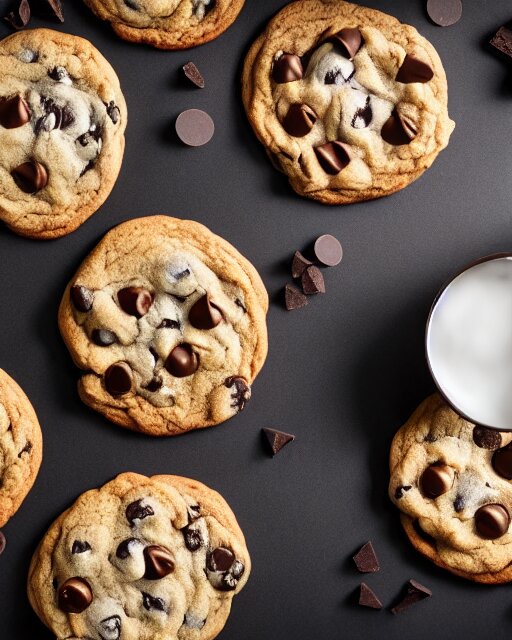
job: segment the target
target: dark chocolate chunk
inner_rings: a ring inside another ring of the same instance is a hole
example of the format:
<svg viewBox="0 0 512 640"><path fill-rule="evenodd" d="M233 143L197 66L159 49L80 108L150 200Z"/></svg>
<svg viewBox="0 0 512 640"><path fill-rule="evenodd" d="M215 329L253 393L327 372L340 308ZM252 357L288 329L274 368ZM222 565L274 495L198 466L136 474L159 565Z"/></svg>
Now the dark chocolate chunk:
<svg viewBox="0 0 512 640"><path fill-rule="evenodd" d="M153 302L154 298L153 294L145 288L131 286L119 290L117 295L119 303L124 312L139 318L147 314Z"/></svg>
<svg viewBox="0 0 512 640"><path fill-rule="evenodd" d="M510 523L510 516L506 508L500 504L488 504L479 508L475 514L475 525L478 535L485 539L493 540L501 537L507 533Z"/></svg>
<svg viewBox="0 0 512 640"><path fill-rule="evenodd" d="M162 546L158 545L150 545L144 549L145 573L144 578L148 580L159 580L174 572L175 566L174 557L169 550Z"/></svg>
<svg viewBox="0 0 512 640"><path fill-rule="evenodd" d="M89 607L93 600L93 593L87 581L79 577L75 577L67 580L61 585L58 591L58 606L60 610L66 613L81 613Z"/></svg>
<svg viewBox="0 0 512 640"><path fill-rule="evenodd" d="M381 131L381 135L385 142L395 146L405 145L410 143L417 136L417 126L408 118L400 113L395 109L388 120L384 124Z"/></svg>
<svg viewBox="0 0 512 640"><path fill-rule="evenodd" d="M209 330L215 328L223 319L222 313L218 307L211 300L209 294L203 294L194 304L189 311L188 317L189 321L194 328L205 330Z"/></svg>
<svg viewBox="0 0 512 640"><path fill-rule="evenodd" d="M343 250L339 241L333 236L328 234L324 234L317 239L314 244L314 253L317 261L323 265L331 267L337 265L341 262L343 255Z"/></svg>
<svg viewBox="0 0 512 640"><path fill-rule="evenodd" d="M382 609L382 604L381 602L374 592L366 583L362 582L360 586L359 599L359 605L367 607L374 609Z"/></svg>
<svg viewBox="0 0 512 640"><path fill-rule="evenodd" d="M11 129L21 127L30 121L30 110L28 104L22 96L18 94L12 98L0 100L0 125L7 129Z"/></svg>
<svg viewBox="0 0 512 640"><path fill-rule="evenodd" d="M183 529L183 533L186 546L191 552L198 550L203 544L203 539L201 533L198 529L193 529L188 526Z"/></svg>
<svg viewBox="0 0 512 640"><path fill-rule="evenodd" d="M495 430L480 426L475 426L473 430L473 440L478 447L494 451L501 447L502 438L500 432Z"/></svg>
<svg viewBox="0 0 512 640"><path fill-rule="evenodd" d="M454 508L454 510L458 513L462 512L464 510L465 506L465 498L461 495L457 495L455 500L453 504Z"/></svg>
<svg viewBox="0 0 512 640"><path fill-rule="evenodd" d="M303 75L303 68L301 60L297 55L293 54L283 53L274 63L272 71L272 77L274 81L279 84L293 82L302 79Z"/></svg>
<svg viewBox="0 0 512 640"><path fill-rule="evenodd" d="M507 445L509 446L497 450L494 454L492 460L492 465L497 474L502 477L508 480L512 480L512 445Z"/></svg>
<svg viewBox="0 0 512 640"><path fill-rule="evenodd" d="M14 29L18 30L22 29L27 26L30 20L31 16L30 6L29 5L28 0L20 0L17 10L11 12L4 18Z"/></svg>
<svg viewBox="0 0 512 640"><path fill-rule="evenodd" d="M228 548L220 547L213 550L209 555L207 561L207 568L211 571L217 571L222 572L229 571L235 560L234 554Z"/></svg>
<svg viewBox="0 0 512 640"><path fill-rule="evenodd" d="M199 504L194 504L196 505L189 505L187 506L187 510L189 521L190 522L195 520L199 518L200 516L200 508Z"/></svg>
<svg viewBox="0 0 512 640"><path fill-rule="evenodd" d="M101 346L109 346L117 342L117 337L115 333L109 330L105 329L93 329L91 336L92 340L96 345Z"/></svg>
<svg viewBox="0 0 512 640"><path fill-rule="evenodd" d="M131 391L133 382L133 375L130 366L125 362L117 362L110 366L106 371L104 375L104 381L106 390L113 396L123 395Z"/></svg>
<svg viewBox="0 0 512 640"><path fill-rule="evenodd" d="M18 455L18 458L21 458L23 453L30 453L32 450L33 446L31 442L29 441L27 441L25 445Z"/></svg>
<svg viewBox="0 0 512 640"><path fill-rule="evenodd" d="M307 267L311 266L313 263L305 258L299 251L296 251L293 258L292 265L292 278L300 278Z"/></svg>
<svg viewBox="0 0 512 640"><path fill-rule="evenodd" d="M428 0L427 5L427 12L431 20L439 26L444 27L450 26L458 22L462 16L462 4L461 0Z"/></svg>
<svg viewBox="0 0 512 640"><path fill-rule="evenodd" d="M355 74L355 69L346 77L344 76L341 68L336 67L327 71L323 81L327 85L337 85L341 86L350 80Z"/></svg>
<svg viewBox="0 0 512 640"><path fill-rule="evenodd" d="M307 295L311 295L321 293L325 293L325 283L323 275L319 268L313 265L307 268L302 275L301 282L303 292Z"/></svg>
<svg viewBox="0 0 512 640"><path fill-rule="evenodd" d="M197 353L195 353L191 345L187 343L182 343L174 348L169 355L165 363L165 367L173 376L181 378L189 376L195 373L199 366L199 357Z"/></svg>
<svg viewBox="0 0 512 640"><path fill-rule="evenodd" d="M121 114L120 115L120 110L114 102L115 101L110 101L106 106L107 114L110 118L113 123L113 124L117 124L119 122Z"/></svg>
<svg viewBox="0 0 512 640"><path fill-rule="evenodd" d="M102 633L100 633L100 638L103 640L120 640L121 632L121 617L118 615L114 615L104 619L100 623L100 629Z"/></svg>
<svg viewBox="0 0 512 640"><path fill-rule="evenodd" d="M405 593L401 600L391 609L392 614L397 614L401 613L417 603L432 596L432 591L425 587L416 581L411 579L407 584Z"/></svg>
<svg viewBox="0 0 512 640"><path fill-rule="evenodd" d="M506 26L502 26L493 37L490 42L493 47L502 53L512 59L512 29Z"/></svg>
<svg viewBox="0 0 512 640"><path fill-rule="evenodd" d="M237 409L237 413L244 410L246 405L251 398L251 389L246 380L239 376L230 376L225 380L224 385L228 388L234 387L231 396L232 400L231 407Z"/></svg>
<svg viewBox="0 0 512 640"><path fill-rule="evenodd" d="M427 83L433 78L434 72L430 65L418 59L412 55L408 54L407 53L398 72L396 78L397 82L409 84L410 83Z"/></svg>
<svg viewBox="0 0 512 640"><path fill-rule="evenodd" d="M59 0L45 0L54 17L58 19L62 23L64 22L64 18L62 10L61 1Z"/></svg>
<svg viewBox="0 0 512 640"><path fill-rule="evenodd" d="M72 554L80 554L91 550L91 548L90 544L86 541L75 540L73 543L72 548Z"/></svg>
<svg viewBox="0 0 512 640"><path fill-rule="evenodd" d="M162 598L152 596L146 592L142 592L143 600L143 605L145 609L149 611L154 610L165 612L167 611L167 608L165 602Z"/></svg>
<svg viewBox="0 0 512 640"><path fill-rule="evenodd" d="M293 103L290 107L282 123L283 127L287 133L295 137L302 137L308 134L313 127L317 119L317 115L312 108L305 104L297 103Z"/></svg>
<svg viewBox="0 0 512 640"><path fill-rule="evenodd" d="M364 43L362 36L358 28L345 28L328 38L328 42L333 42L341 51L344 57L351 59L355 56Z"/></svg>
<svg viewBox="0 0 512 640"><path fill-rule="evenodd" d="M455 473L452 467L445 465L440 465L434 464L425 469L420 479L420 487L423 495L428 498L434 499L446 493L452 488L454 480Z"/></svg>
<svg viewBox="0 0 512 640"><path fill-rule="evenodd" d="M350 162L351 158L349 148L349 146L339 141L333 141L313 148L320 165L325 172L330 175L336 175L346 167Z"/></svg>
<svg viewBox="0 0 512 640"><path fill-rule="evenodd" d="M135 520L141 520L147 518L145 517L154 516L154 511L152 507L147 504L143 504L143 500L138 500L129 504L126 508L126 517L131 526L135 525Z"/></svg>
<svg viewBox="0 0 512 640"><path fill-rule="evenodd" d="M400 486L396 488L394 496L398 500L402 498L405 492L409 491L412 487L411 485L403 485L405 486Z"/></svg>
<svg viewBox="0 0 512 640"><path fill-rule="evenodd" d="M361 549L353 556L353 560L359 572L364 573L373 573L379 571L380 567L376 554L371 541L369 541L361 547Z"/></svg>
<svg viewBox="0 0 512 640"><path fill-rule="evenodd" d="M242 310L245 314L247 311L247 309L239 298L236 298L235 301L236 306L237 306L242 309Z"/></svg>
<svg viewBox="0 0 512 640"><path fill-rule="evenodd" d="M142 387L152 393L156 392L162 387L163 383L161 379L157 377L153 377L149 383Z"/></svg>
<svg viewBox="0 0 512 640"><path fill-rule="evenodd" d="M73 285L70 290L70 294L71 300L76 309L82 312L86 312L90 311L93 305L94 295L92 291L86 287L81 285Z"/></svg>
<svg viewBox="0 0 512 640"><path fill-rule="evenodd" d="M26 193L31 194L35 193L43 189L47 185L48 179L48 174L46 168L40 163L34 160L20 164L19 166L12 170L11 175L19 188Z"/></svg>
<svg viewBox="0 0 512 640"><path fill-rule="evenodd" d="M176 132L180 140L185 144L189 146L196 147L204 145L210 141L214 134L215 126L213 121L209 114L204 111L197 109L189 109L181 113L176 120L175 125Z"/></svg>
<svg viewBox="0 0 512 640"><path fill-rule="evenodd" d="M285 304L287 310L294 310L303 307L308 304L307 297L300 291L295 287L289 284L285 285Z"/></svg>
<svg viewBox="0 0 512 640"><path fill-rule="evenodd" d="M174 319L170 319L164 318L161 322L157 328L160 329L166 328L177 329L181 329L181 325L179 321Z"/></svg>
<svg viewBox="0 0 512 640"><path fill-rule="evenodd" d="M6 542L6 538L2 531L0 531L0 556L4 551L6 546L7 540Z"/></svg>
<svg viewBox="0 0 512 640"><path fill-rule="evenodd" d="M130 538L121 542L118 546L116 552L116 557L120 559L124 559L128 558L131 554L130 553L130 546L134 544L140 542L135 538ZM131 522L132 526L134 524Z"/></svg>
<svg viewBox="0 0 512 640"><path fill-rule="evenodd" d="M48 132L57 129L64 130L75 122L75 113L67 106L59 106L50 98L42 96L40 101L44 115L38 119L35 128L37 134L43 131ZM80 142L84 146L84 136L92 135L88 132L79 138Z"/></svg>
<svg viewBox="0 0 512 640"><path fill-rule="evenodd" d="M267 428L263 428L262 431L268 444L269 445L273 456L280 452L284 447L295 439L294 435L272 429Z"/></svg>
<svg viewBox="0 0 512 640"><path fill-rule="evenodd" d="M196 66L193 62L189 62L183 66L183 71L187 79L194 84L198 88L205 88L205 82L203 77Z"/></svg>
<svg viewBox="0 0 512 640"><path fill-rule="evenodd" d="M367 96L365 106L357 109L355 113L351 122L351 126L354 128L359 129L367 128L370 124L373 117L373 113L370 102L370 96Z"/></svg>

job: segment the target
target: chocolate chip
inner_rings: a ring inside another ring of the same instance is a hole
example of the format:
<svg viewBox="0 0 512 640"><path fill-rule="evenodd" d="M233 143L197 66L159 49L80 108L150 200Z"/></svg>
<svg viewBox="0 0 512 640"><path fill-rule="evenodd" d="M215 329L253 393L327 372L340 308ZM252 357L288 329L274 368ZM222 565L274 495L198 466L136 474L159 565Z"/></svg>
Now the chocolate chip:
<svg viewBox="0 0 512 640"><path fill-rule="evenodd" d="M194 328L202 330L209 330L215 328L223 319L222 313L218 307L211 300L209 294L203 294L194 304L189 311L188 318L189 322Z"/></svg>
<svg viewBox="0 0 512 640"><path fill-rule="evenodd" d="M135 520L141 520L147 518L145 517L154 516L154 511L152 507L147 504L143 504L143 500L138 500L129 504L126 508L126 517L131 526L135 525Z"/></svg>
<svg viewBox="0 0 512 640"><path fill-rule="evenodd" d="M381 602L374 592L366 583L362 582L360 586L359 599L359 605L367 607L374 609L382 609L382 604Z"/></svg>
<svg viewBox="0 0 512 640"><path fill-rule="evenodd" d="M303 75L303 68L301 60L297 55L293 54L283 53L274 63L272 71L272 77L274 81L279 84L293 82L302 79Z"/></svg>
<svg viewBox="0 0 512 640"><path fill-rule="evenodd" d="M182 343L174 348L169 355L165 363L165 368L174 376L179 378L189 376L195 373L199 366L199 357L194 351L191 345L187 343Z"/></svg>
<svg viewBox="0 0 512 640"><path fill-rule="evenodd" d="M120 559L126 559L131 555L130 550L130 546L133 546L135 544L141 544L140 541L135 538L126 539L119 544L116 551L116 557ZM131 522L132 526L134 524Z"/></svg>
<svg viewBox="0 0 512 640"><path fill-rule="evenodd" d="M308 134L313 127L317 119L317 115L312 108L305 104L297 103L293 103L290 107L282 123L283 127L287 133L295 137L302 137Z"/></svg>
<svg viewBox="0 0 512 640"><path fill-rule="evenodd" d="M462 4L461 0L428 0L427 5L427 13L432 21L439 26L444 27L450 26L458 22L462 16Z"/></svg>
<svg viewBox="0 0 512 640"><path fill-rule="evenodd" d="M182 67L186 78L192 82L196 87L201 88L205 88L205 82L203 77L196 66L193 62L189 62Z"/></svg>
<svg viewBox="0 0 512 640"><path fill-rule="evenodd" d="M99 346L109 346L117 342L117 337L115 333L109 330L105 329L94 329L91 334L91 338L94 343Z"/></svg>
<svg viewBox="0 0 512 640"><path fill-rule="evenodd" d="M124 4L129 8L135 11L140 11L140 7L138 4L135 0L124 0Z"/></svg>
<svg viewBox="0 0 512 640"><path fill-rule="evenodd" d="M501 434L495 430L480 426L475 426L473 430L473 440L478 447L490 450L495 450L500 448L502 440Z"/></svg>
<svg viewBox="0 0 512 640"><path fill-rule="evenodd" d="M294 435L283 432L276 430L267 428L263 428L262 431L268 444L270 447L273 457L282 450L282 448L291 442L295 439Z"/></svg>
<svg viewBox="0 0 512 640"><path fill-rule="evenodd" d="M187 549L193 552L199 549L203 544L203 539L201 533L198 529L193 529L187 526L182 530L183 532L185 543Z"/></svg>
<svg viewBox="0 0 512 640"><path fill-rule="evenodd" d="M292 265L292 278L300 278L307 267L311 266L313 263L305 258L299 251L296 251L293 258Z"/></svg>
<svg viewBox="0 0 512 640"><path fill-rule="evenodd" d="M225 572L231 568L235 560L234 554L228 549L223 547L220 547L213 550L209 555L207 561L207 568L211 571Z"/></svg>
<svg viewBox="0 0 512 640"><path fill-rule="evenodd" d="M306 296L294 286L287 284L285 287L285 303L287 311L298 309L308 304L308 301Z"/></svg>
<svg viewBox="0 0 512 640"><path fill-rule="evenodd" d="M310 295L321 293L325 293L325 283L323 275L319 268L315 266L309 266L302 275L301 281L302 289L305 294Z"/></svg>
<svg viewBox="0 0 512 640"><path fill-rule="evenodd" d="M35 193L43 189L47 184L48 180L48 176L46 168L36 160L23 163L14 169L11 174L18 187L26 193L31 194Z"/></svg>
<svg viewBox="0 0 512 640"><path fill-rule="evenodd" d="M188 505L187 508L187 512L189 520L189 522L198 519L200 516L200 506L197 504L193 505Z"/></svg>
<svg viewBox="0 0 512 640"><path fill-rule="evenodd" d="M125 362L117 362L110 366L106 371L104 375L104 381L106 389L113 396L123 395L131 391L133 382L133 375L130 366Z"/></svg>
<svg viewBox="0 0 512 640"><path fill-rule="evenodd" d="M28 104L22 96L18 94L12 98L0 100L0 125L7 129L11 129L21 127L30 121L30 110Z"/></svg>
<svg viewBox="0 0 512 640"><path fill-rule="evenodd" d="M4 551L6 546L7 540L6 542L6 538L2 531L0 531L0 556Z"/></svg>
<svg viewBox="0 0 512 640"><path fill-rule="evenodd" d="M93 594L91 588L86 580L78 577L74 577L67 580L61 585L58 591L58 606L60 610L66 613L81 613L89 607L93 600Z"/></svg>
<svg viewBox="0 0 512 640"><path fill-rule="evenodd" d="M72 81L65 67L60 66L55 67L48 73L49 77L55 81L68 85L72 85Z"/></svg>
<svg viewBox="0 0 512 640"><path fill-rule="evenodd" d="M417 136L417 127L409 118L401 114L395 109L388 120L384 124L381 131L381 135L384 141L392 145L397 146L409 144Z"/></svg>
<svg viewBox="0 0 512 640"><path fill-rule="evenodd" d="M174 572L175 566L174 557L169 550L162 546L158 545L150 545L144 549L143 556L144 554L145 568L144 578L148 580L159 580Z"/></svg>
<svg viewBox="0 0 512 640"><path fill-rule="evenodd" d="M448 492L453 485L455 473L452 467L445 465L440 465L434 464L425 469L420 479L420 487L423 495L428 498L434 499Z"/></svg>
<svg viewBox="0 0 512 640"><path fill-rule="evenodd" d="M242 310L245 314L247 311L247 309L239 298L236 298L235 301L235 305L242 309Z"/></svg>
<svg viewBox="0 0 512 640"><path fill-rule="evenodd" d="M23 29L29 23L31 16L30 6L29 5L28 0L21 0L17 10L9 13L4 19L15 29L18 30Z"/></svg>
<svg viewBox="0 0 512 640"><path fill-rule="evenodd" d="M314 246L314 253L317 261L323 265L331 267L338 265L341 261L343 256L343 250L339 241L333 236L328 234L324 234L316 239Z"/></svg>
<svg viewBox="0 0 512 640"><path fill-rule="evenodd" d="M37 133L44 131L48 132L57 129L65 130L65 129L75 122L75 113L67 106L61 106L56 104L52 98L41 96L41 100L40 100L44 116L38 119L35 129Z"/></svg>
<svg viewBox="0 0 512 640"><path fill-rule="evenodd" d="M162 598L152 596L146 592L142 592L143 600L143 605L145 609L149 611L154 610L165 612L167 611L167 608L165 602Z"/></svg>
<svg viewBox="0 0 512 640"><path fill-rule="evenodd" d="M357 109L355 113L351 122L351 126L354 128L359 129L367 128L370 124L372 120L373 116L373 112L370 103L370 96L367 96L365 106Z"/></svg>
<svg viewBox="0 0 512 640"><path fill-rule="evenodd" d="M325 172L330 175L336 175L344 169L350 162L351 158L348 145L345 144L338 141L329 142L314 148L314 151L320 165Z"/></svg>
<svg viewBox="0 0 512 640"><path fill-rule="evenodd" d="M458 513L462 512L464 510L465 506L465 498L461 495L457 495L455 500L453 504L454 508L454 510Z"/></svg>
<svg viewBox="0 0 512 640"><path fill-rule="evenodd" d="M156 392L162 387L163 383L163 382L160 378L154 377L153 377L149 383L147 385L143 386L143 388L152 393Z"/></svg>
<svg viewBox="0 0 512 640"><path fill-rule="evenodd" d="M229 388L234 387L231 397L232 400L231 407L236 409L239 412L243 411L246 405L251 398L251 388L245 379L239 376L232 376L225 379L224 385Z"/></svg>
<svg viewBox="0 0 512 640"><path fill-rule="evenodd" d="M210 141L214 134L215 126L213 121L209 114L204 111L197 109L189 109L181 113L176 120L175 126L176 132L180 140L185 144L189 146L196 147L204 145Z"/></svg>
<svg viewBox="0 0 512 640"><path fill-rule="evenodd" d="M93 305L94 295L92 291L88 288L84 286L80 285L73 285L70 290L70 294L71 300L76 309L82 312L87 312L91 310Z"/></svg>
<svg viewBox="0 0 512 640"><path fill-rule="evenodd" d="M430 65L407 53L397 74L396 79L397 82L409 84L410 83L427 83L433 78L434 72Z"/></svg>
<svg viewBox="0 0 512 640"><path fill-rule="evenodd" d="M503 505L497 504L488 504L479 508L475 514L475 526L478 534L483 538L493 540L501 537L507 533L510 523L510 516L507 510Z"/></svg>
<svg viewBox="0 0 512 640"><path fill-rule="evenodd" d="M153 302L154 298L153 293L142 287L131 286L119 290L117 295L120 306L127 314L132 315L138 318L142 317L147 314Z"/></svg>
<svg viewBox="0 0 512 640"><path fill-rule="evenodd" d="M157 328L160 329L166 328L177 329L181 329L181 325L179 321L172 319L170 319L164 318L161 322Z"/></svg>
<svg viewBox="0 0 512 640"><path fill-rule="evenodd" d="M353 560L359 572L364 573L373 573L379 571L380 567L375 551L371 542L369 541L361 547L361 549L353 556Z"/></svg>
<svg viewBox="0 0 512 640"><path fill-rule="evenodd" d="M344 57L351 59L355 56L364 43L362 36L358 28L345 28L328 38L328 42L333 42L341 51Z"/></svg>
<svg viewBox="0 0 512 640"><path fill-rule="evenodd" d="M108 115L113 123L113 124L117 124L119 121L121 116L119 107L117 106L116 105L114 101L110 101L106 106L107 115Z"/></svg>
<svg viewBox="0 0 512 640"><path fill-rule="evenodd" d="M406 586L406 592L402 598L391 610L392 614L397 614L401 613L417 603L432 596L431 590L414 580L410 580Z"/></svg>
<svg viewBox="0 0 512 640"><path fill-rule="evenodd" d="M73 542L72 549L72 554L79 554L84 553L91 550L91 546L90 545L87 541L82 541L76 540Z"/></svg>
<svg viewBox="0 0 512 640"><path fill-rule="evenodd" d="M21 458L23 453L30 453L32 450L33 446L31 442L29 441L28 441L18 455L18 458Z"/></svg>
<svg viewBox="0 0 512 640"><path fill-rule="evenodd" d="M100 636L101 640L119 640L121 635L121 619L119 615L114 615L104 619L100 623L100 627L101 631Z"/></svg>
<svg viewBox="0 0 512 640"><path fill-rule="evenodd" d="M512 480L512 446L508 444L508 446L498 450L494 454L492 460L492 465L497 474L502 477L508 480Z"/></svg>
<svg viewBox="0 0 512 640"><path fill-rule="evenodd" d="M503 26L497 32L493 37L490 42L493 47L510 58L512 58L512 31L509 27Z"/></svg>
<svg viewBox="0 0 512 640"><path fill-rule="evenodd" d="M394 496L396 500L398 500L402 498L405 492L409 491L412 487L411 485L404 485L396 488Z"/></svg>

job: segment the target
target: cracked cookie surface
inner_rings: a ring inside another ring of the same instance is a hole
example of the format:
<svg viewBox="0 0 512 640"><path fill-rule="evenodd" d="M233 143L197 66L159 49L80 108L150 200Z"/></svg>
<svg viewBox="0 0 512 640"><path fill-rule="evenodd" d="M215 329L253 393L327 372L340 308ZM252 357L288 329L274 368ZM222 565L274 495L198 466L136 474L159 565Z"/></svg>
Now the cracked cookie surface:
<svg viewBox="0 0 512 640"><path fill-rule="evenodd" d="M124 133L127 121L127 109L116 74L106 59L86 39L46 29L33 29L16 33L0 41L0 219L18 234L40 239L57 238L73 231L98 209L108 196L118 176L124 151Z"/></svg>
<svg viewBox="0 0 512 640"><path fill-rule="evenodd" d="M222 630L229 615L233 597L243 589L250 574L251 564L244 537L230 508L220 495L199 482L181 477L165 475L150 478L126 472L99 489L86 492L52 524L34 555L29 572L28 591L30 601L38 616L55 634L58 640L210 640Z"/></svg>
<svg viewBox="0 0 512 640"><path fill-rule="evenodd" d="M175 435L189 430L218 424L243 410L251 395L251 384L263 365L267 351L266 313L268 308L268 297L262 281L253 266L228 243L198 223L164 216L155 216L126 222L111 230L84 262L67 288L61 303L59 321L61 332L76 364L85 371L79 383L80 396L84 402L117 424L153 435Z"/></svg>
<svg viewBox="0 0 512 640"><path fill-rule="evenodd" d="M449 118L447 108L447 83L443 66L433 46L412 27L376 10L337 0L299 0L289 4L271 20L262 36L254 43L245 61L242 82L243 101L250 122L276 168L285 173L296 192L327 204L344 204L389 195L417 179L433 162L441 150L447 146L454 124Z"/></svg>
<svg viewBox="0 0 512 640"><path fill-rule="evenodd" d="M4 526L9 519L15 514L33 485L39 470L42 458L42 437L39 422L32 406L25 394L17 384L10 376L0 369L0 527Z"/></svg>
<svg viewBox="0 0 512 640"><path fill-rule="evenodd" d="M512 510L512 433L500 432L471 424L454 412L439 394L427 398L394 437L390 457L391 478L389 488L390 498L401 511L401 521L406 533L414 547L438 565L462 577L483 583L495 584L512 581L512 532L509 527Z"/></svg>
<svg viewBox="0 0 512 640"><path fill-rule="evenodd" d="M117 34L125 40L147 44L163 49L185 49L211 41L223 33L236 19L246 0L84 0L99 18L109 21Z"/></svg>

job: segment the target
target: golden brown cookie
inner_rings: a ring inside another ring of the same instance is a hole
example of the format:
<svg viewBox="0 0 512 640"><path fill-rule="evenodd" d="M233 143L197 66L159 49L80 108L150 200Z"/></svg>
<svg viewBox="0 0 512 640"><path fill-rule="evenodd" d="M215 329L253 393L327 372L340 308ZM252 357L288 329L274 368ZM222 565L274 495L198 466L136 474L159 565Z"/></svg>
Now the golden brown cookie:
<svg viewBox="0 0 512 640"><path fill-rule="evenodd" d="M246 0L84 0L99 18L109 21L117 35L126 40L138 43L148 44L161 49L185 49L209 42L223 33L236 19Z"/></svg>
<svg viewBox="0 0 512 640"><path fill-rule="evenodd" d="M57 238L73 231L99 208L112 190L122 163L127 112L117 76L107 60L86 39L47 29L34 29L16 33L0 41L0 220L18 234L39 239Z"/></svg>
<svg viewBox="0 0 512 640"><path fill-rule="evenodd" d="M60 306L59 322L62 335L76 364L85 371L79 382L79 392L83 401L117 424L153 435L174 435L193 429L215 425L233 416L244 408L251 395L251 385L263 365L267 351L266 315L269 297L255 268L228 243L199 223L162 216L154 216L125 222L109 232L84 262L67 288Z"/></svg>
<svg viewBox="0 0 512 640"><path fill-rule="evenodd" d="M295 192L328 204L345 204L389 195L416 180L433 162L441 150L447 146L454 125L447 112L447 83L443 66L433 46L414 29L381 12L339 0L299 0L289 4L270 21L265 31L254 43L245 61L242 83L243 100L250 123L277 168L286 174Z"/></svg>
<svg viewBox="0 0 512 640"><path fill-rule="evenodd" d="M29 572L28 595L35 612L60 640L78 639L101 640L211 640L219 634L228 619L233 597L241 591L249 577L251 565L244 537L230 508L220 495L199 482L178 476L163 475L150 478L126 472L99 489L86 492L52 524L34 555Z"/></svg>

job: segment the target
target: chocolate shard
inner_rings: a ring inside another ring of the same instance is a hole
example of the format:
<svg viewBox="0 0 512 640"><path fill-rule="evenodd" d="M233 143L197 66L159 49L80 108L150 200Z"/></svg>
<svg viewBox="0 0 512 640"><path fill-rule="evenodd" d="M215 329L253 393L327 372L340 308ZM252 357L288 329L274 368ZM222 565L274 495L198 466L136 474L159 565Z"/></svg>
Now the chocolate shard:
<svg viewBox="0 0 512 640"><path fill-rule="evenodd" d="M33 13L44 18L49 18L60 21L62 24L64 21L61 0L30 0Z"/></svg>
<svg viewBox="0 0 512 640"><path fill-rule="evenodd" d="M48 174L46 169L42 164L37 161L29 161L24 163L23 163L14 169L11 174L18 187L24 192L29 194L33 194L41 190L47 185L48 179Z"/></svg>
<svg viewBox="0 0 512 640"><path fill-rule="evenodd" d="M287 284L285 287L285 303L287 311L298 309L307 305L308 301L306 296L294 286Z"/></svg>
<svg viewBox="0 0 512 640"><path fill-rule="evenodd" d="M349 146L338 141L332 141L314 148L315 153L320 165L325 172L330 175L336 175L344 169L351 161Z"/></svg>
<svg viewBox="0 0 512 640"><path fill-rule="evenodd" d="M313 263L304 257L300 251L296 251L293 257L292 264L292 278L300 278L307 267L311 266Z"/></svg>
<svg viewBox="0 0 512 640"><path fill-rule="evenodd" d="M390 610L394 615L401 613L422 600L423 600L432 596L432 592L426 587L416 581L411 579L407 584L405 593L401 600Z"/></svg>
<svg viewBox="0 0 512 640"><path fill-rule="evenodd" d="M512 59L512 29L506 26L502 26L493 37L490 42L491 46L492 46L497 50L508 57Z"/></svg>
<svg viewBox="0 0 512 640"><path fill-rule="evenodd" d="M290 434L276 430L267 428L263 428L262 431L265 437L267 442L270 446L272 453L272 457L281 451L284 447L295 439L295 435Z"/></svg>
<svg viewBox="0 0 512 640"><path fill-rule="evenodd" d="M194 85L199 88L205 88L205 83L204 78L196 66L193 62L189 62L182 67L185 77Z"/></svg>
<svg viewBox="0 0 512 640"><path fill-rule="evenodd" d="M0 125L7 129L11 129L21 127L30 121L30 110L27 103L20 94L8 99L2 99L0 102Z"/></svg>
<svg viewBox="0 0 512 640"><path fill-rule="evenodd" d="M374 592L366 583L362 582L360 586L359 597L359 605L370 608L375 609L382 609L382 604L381 602Z"/></svg>
<svg viewBox="0 0 512 640"><path fill-rule="evenodd" d="M62 10L62 8L60 0L46 0L47 3L54 16L61 22L64 22L64 18Z"/></svg>
<svg viewBox="0 0 512 640"><path fill-rule="evenodd" d="M319 268L315 266L309 266L302 275L301 279L301 283L303 291L306 295L312 295L320 293L325 293L325 283L323 275Z"/></svg>
<svg viewBox="0 0 512 640"><path fill-rule="evenodd" d="M317 116L313 109L306 104L294 103L290 107L282 123L283 127L287 133L295 137L303 137L309 133L317 120Z"/></svg>
<svg viewBox="0 0 512 640"><path fill-rule="evenodd" d="M361 549L353 556L353 560L359 572L364 573L373 573L379 571L380 567L376 554L371 541L369 541L361 547Z"/></svg>
<svg viewBox="0 0 512 640"><path fill-rule="evenodd" d="M495 451L501 447L502 437L499 431L476 425L473 430L473 440L478 447Z"/></svg>
<svg viewBox="0 0 512 640"><path fill-rule="evenodd" d="M3 19L12 27L17 30L20 30L27 26L30 20L31 16L30 6L29 5L28 0L21 0L16 11L11 12Z"/></svg>
<svg viewBox="0 0 512 640"><path fill-rule="evenodd" d="M328 41L333 43L341 49L343 55L351 60L356 55L364 43L361 33L358 28L344 28L332 36L328 37Z"/></svg>
<svg viewBox="0 0 512 640"><path fill-rule="evenodd" d="M7 540L6 542L6 538L2 531L0 531L0 556L4 551L6 546Z"/></svg>
<svg viewBox="0 0 512 640"><path fill-rule="evenodd" d="M272 77L275 82L279 84L293 82L302 79L303 75L303 68L301 60L297 55L293 54L283 53L274 63L272 71Z"/></svg>
<svg viewBox="0 0 512 640"><path fill-rule="evenodd" d="M426 83L433 79L434 72L430 65L407 53L398 72L396 77L396 81L402 83Z"/></svg>
<svg viewBox="0 0 512 640"><path fill-rule="evenodd" d="M400 113L395 109L388 120L384 124L381 131L381 135L384 141L394 146L397 146L409 144L417 135L417 129L415 124L408 118Z"/></svg>

